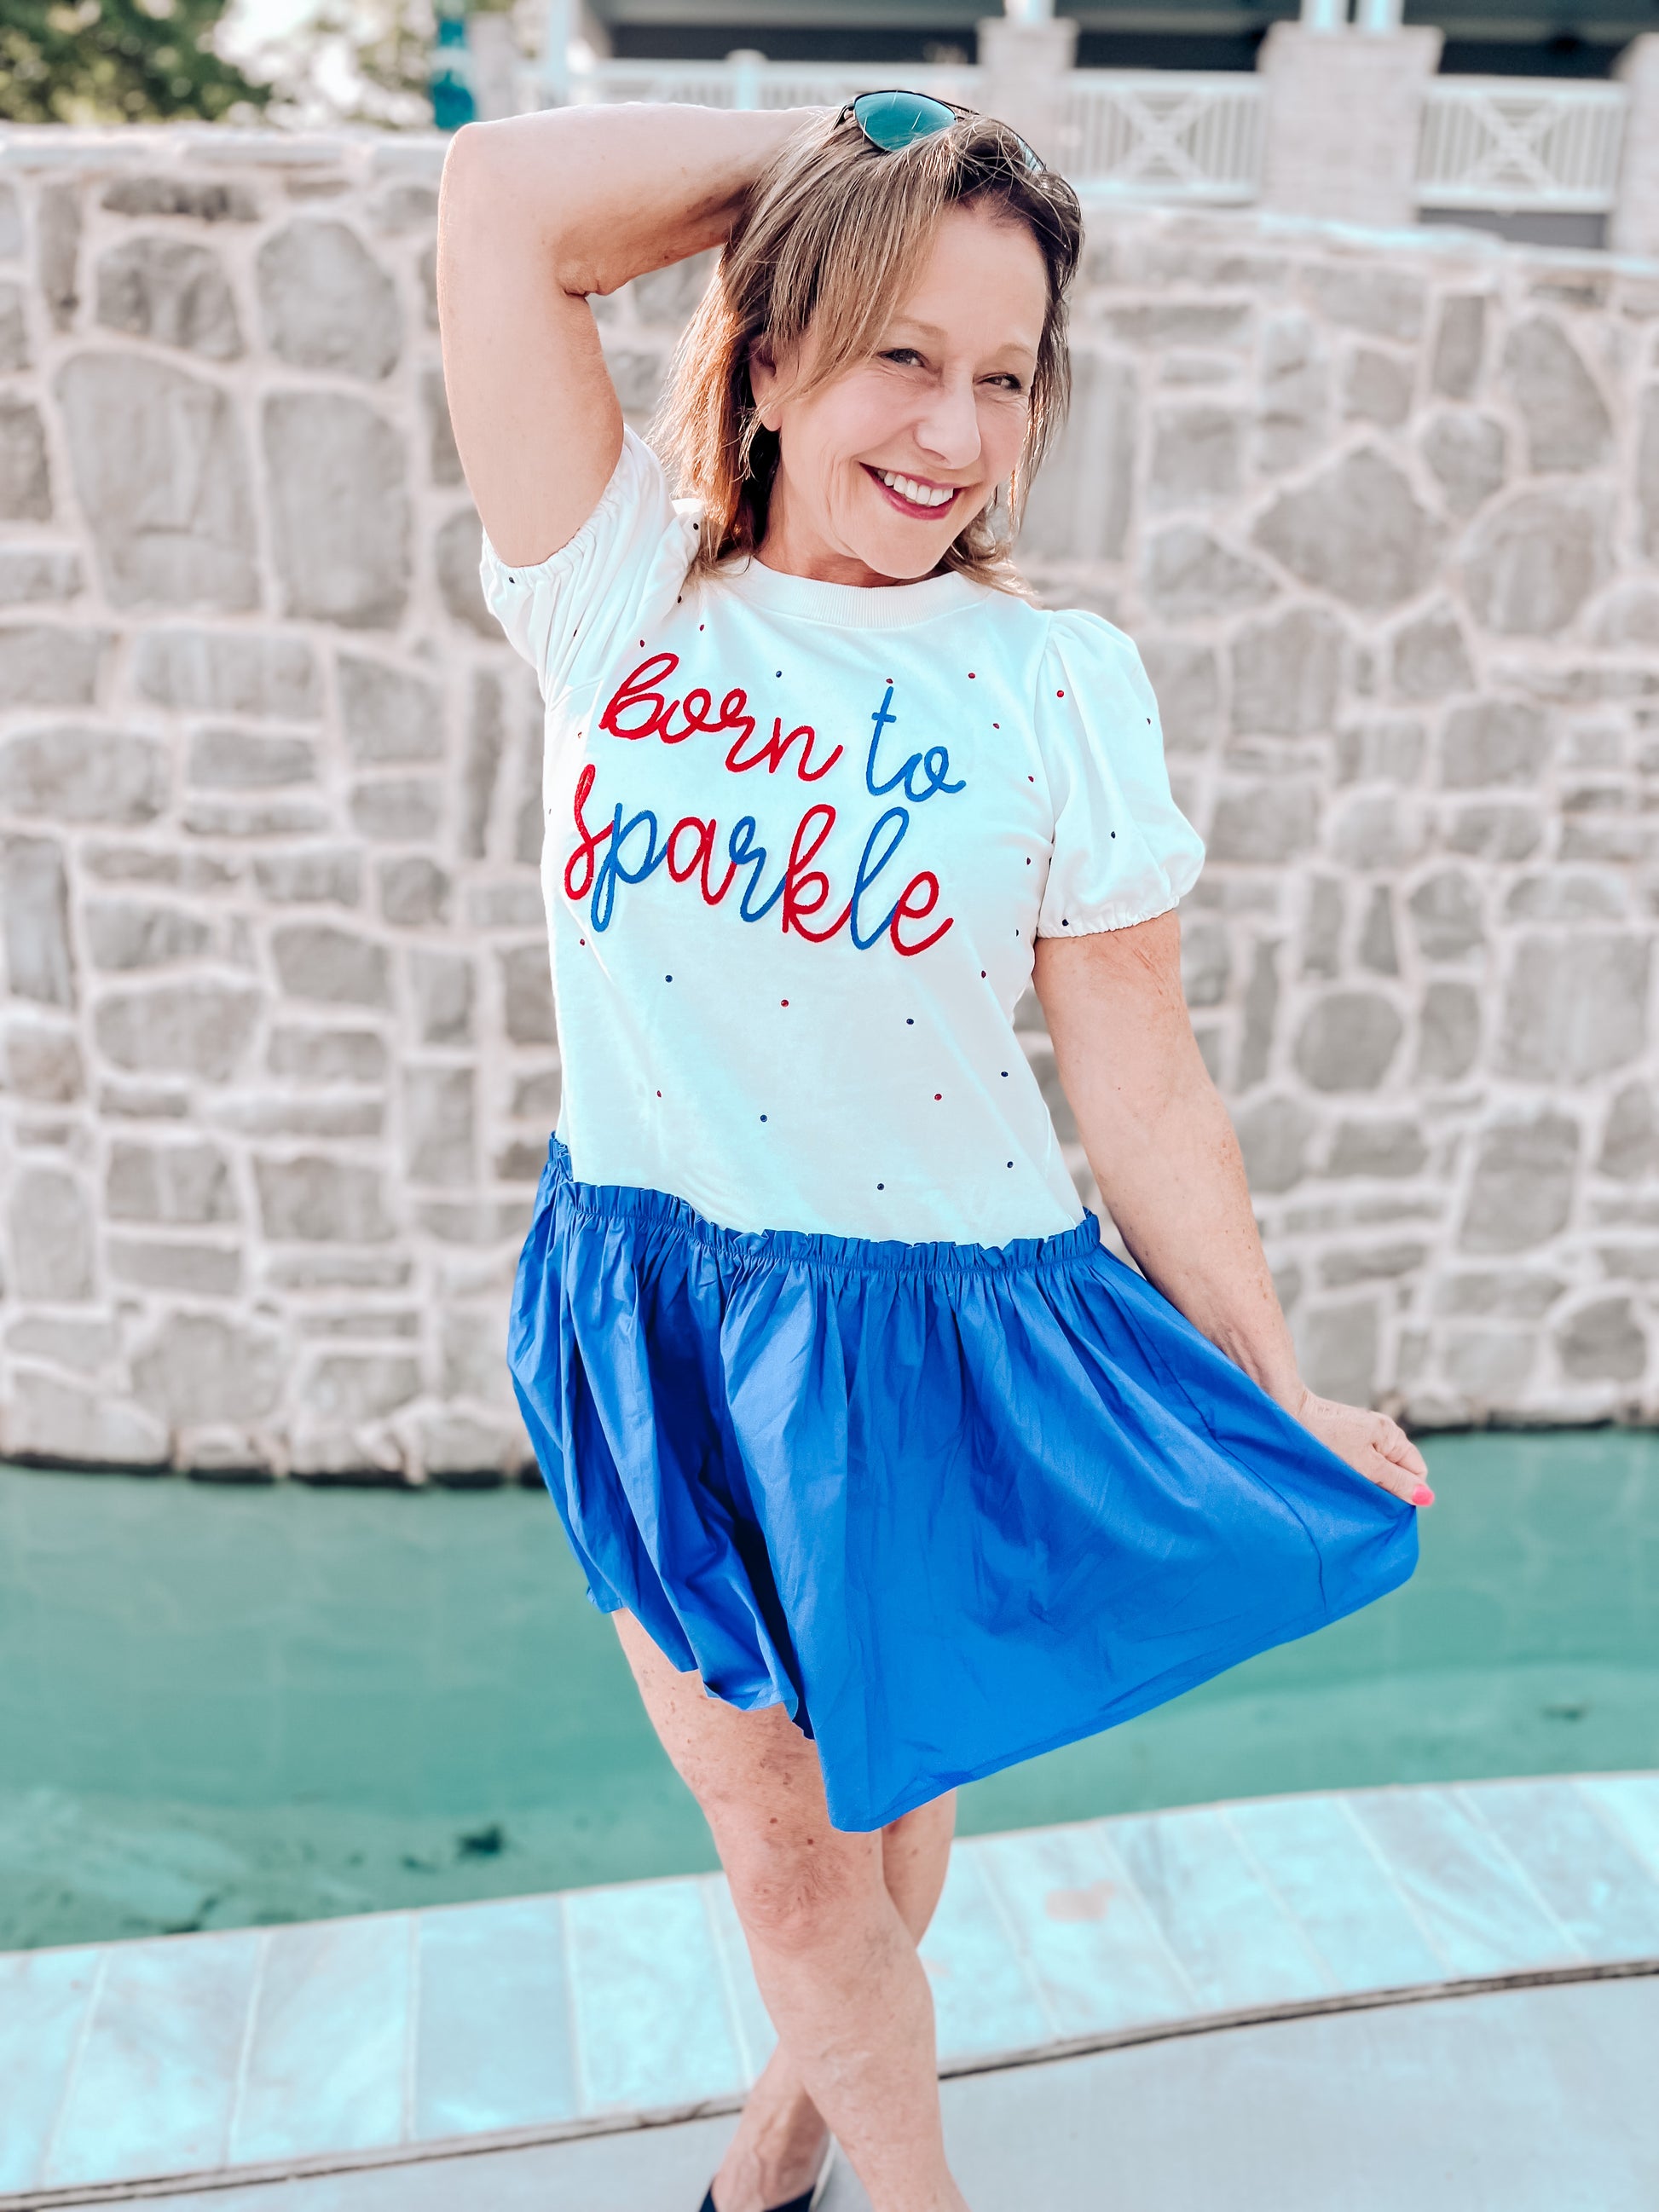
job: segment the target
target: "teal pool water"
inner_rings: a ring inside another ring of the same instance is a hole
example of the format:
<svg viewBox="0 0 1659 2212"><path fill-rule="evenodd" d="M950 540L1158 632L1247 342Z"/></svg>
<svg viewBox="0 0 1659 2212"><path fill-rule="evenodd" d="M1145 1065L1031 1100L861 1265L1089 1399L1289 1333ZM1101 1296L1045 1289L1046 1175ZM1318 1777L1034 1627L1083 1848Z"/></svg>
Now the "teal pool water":
<svg viewBox="0 0 1659 2212"><path fill-rule="evenodd" d="M550 1504L539 1491L476 1493L258 1487L0 1469L0 1948L310 1917L707 1869L715 1863L702 1819L653 1741L608 1625L587 1606ZM1258 1659L1152 1714L964 1791L961 1826L972 1832L1233 1796L1507 1774L1659 1766L1659 1436L1607 1431L1444 1437L1426 1446L1440 1504L1422 1519L1423 1564L1412 1583L1358 1617Z"/></svg>

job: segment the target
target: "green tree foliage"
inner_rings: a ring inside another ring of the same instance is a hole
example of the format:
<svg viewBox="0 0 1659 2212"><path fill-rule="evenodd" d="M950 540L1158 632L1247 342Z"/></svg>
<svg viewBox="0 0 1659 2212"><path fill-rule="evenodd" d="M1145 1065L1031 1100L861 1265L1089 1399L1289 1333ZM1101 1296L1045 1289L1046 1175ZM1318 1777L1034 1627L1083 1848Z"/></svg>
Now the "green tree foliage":
<svg viewBox="0 0 1659 2212"><path fill-rule="evenodd" d="M270 88L253 82L216 52L211 40L228 0L0 0L0 121L31 123L122 123L184 118L216 120L262 109L270 98Z"/></svg>

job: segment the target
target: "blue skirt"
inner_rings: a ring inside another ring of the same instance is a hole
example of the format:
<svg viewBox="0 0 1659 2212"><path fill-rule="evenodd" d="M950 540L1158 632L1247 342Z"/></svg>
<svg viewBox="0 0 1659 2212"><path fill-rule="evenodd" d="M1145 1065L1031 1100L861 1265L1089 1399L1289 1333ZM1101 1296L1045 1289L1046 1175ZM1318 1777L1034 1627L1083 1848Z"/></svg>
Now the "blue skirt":
<svg viewBox="0 0 1659 2212"><path fill-rule="evenodd" d="M662 1192L578 1183L555 1139L518 1273L510 1326L509 1366L539 1464L599 1608L628 1608L675 1665L743 1710L781 1704L817 1743L830 1817L840 1829L872 1830L950 1788L1128 1719L1260 1651L1334 1621L1406 1581L1418 1556L1414 1511L1327 1450L1099 1242L1098 1223L997 1249L726 1231Z"/></svg>

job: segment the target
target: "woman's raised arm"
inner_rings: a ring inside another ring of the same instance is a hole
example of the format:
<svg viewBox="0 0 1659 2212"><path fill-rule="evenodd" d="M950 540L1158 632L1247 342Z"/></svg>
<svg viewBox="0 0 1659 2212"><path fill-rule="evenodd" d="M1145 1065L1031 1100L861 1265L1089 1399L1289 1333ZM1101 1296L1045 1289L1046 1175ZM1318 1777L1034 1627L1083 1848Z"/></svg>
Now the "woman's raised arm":
<svg viewBox="0 0 1659 2212"><path fill-rule="evenodd" d="M633 277L722 242L744 192L781 143L817 111L738 113L687 106L638 105L568 108L461 130L444 167L436 281L449 410L465 474L492 544L508 562L538 562L569 540L597 504L620 453L622 419L586 295L611 292Z"/></svg>

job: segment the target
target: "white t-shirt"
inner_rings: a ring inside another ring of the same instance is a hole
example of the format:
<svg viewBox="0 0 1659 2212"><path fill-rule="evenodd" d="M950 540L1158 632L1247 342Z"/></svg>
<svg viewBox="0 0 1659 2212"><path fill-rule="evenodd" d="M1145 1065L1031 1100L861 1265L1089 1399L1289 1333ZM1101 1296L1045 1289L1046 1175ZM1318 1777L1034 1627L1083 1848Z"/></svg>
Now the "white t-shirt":
<svg viewBox="0 0 1659 2212"><path fill-rule="evenodd" d="M570 543L541 565L512 568L484 545L483 592L511 641L536 669L546 705L544 877L563 1083L559 1131L578 1181L661 1189L731 1229L997 1245L1073 1226L1083 1212L1012 1017L1031 975L1035 939L1121 928L1170 910L1197 878L1203 847L1170 798L1152 691L1130 640L1095 616L1049 612L956 574L870 589L817 583L746 561L689 581L698 510L672 500L660 462L631 431L600 504Z"/></svg>

